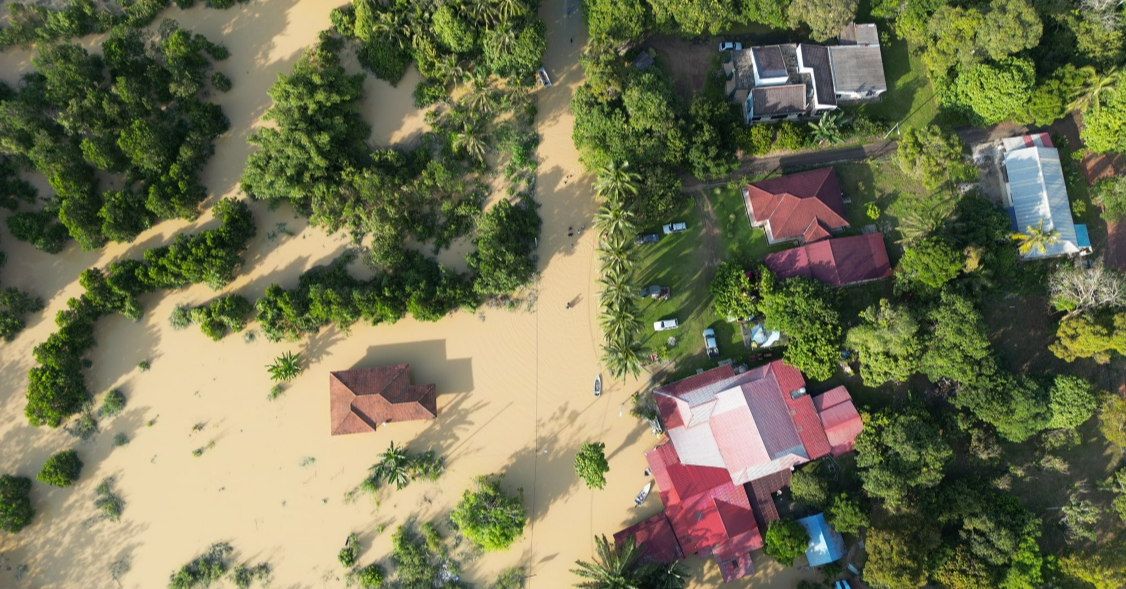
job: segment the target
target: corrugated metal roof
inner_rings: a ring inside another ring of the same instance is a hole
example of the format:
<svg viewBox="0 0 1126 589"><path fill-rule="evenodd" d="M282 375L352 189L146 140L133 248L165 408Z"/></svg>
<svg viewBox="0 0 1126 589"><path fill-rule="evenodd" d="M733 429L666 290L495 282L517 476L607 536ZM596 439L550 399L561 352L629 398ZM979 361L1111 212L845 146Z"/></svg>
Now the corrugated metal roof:
<svg viewBox="0 0 1126 589"><path fill-rule="evenodd" d="M669 429L668 434L673 443L682 462L687 465L727 468L713 433L708 424L704 423L693 427L685 427Z"/></svg>
<svg viewBox="0 0 1126 589"><path fill-rule="evenodd" d="M838 456L853 450L855 441L863 427L862 419L855 407L847 390L844 386L838 386L823 394L813 398L814 407L821 421L833 455Z"/></svg>
<svg viewBox="0 0 1126 589"><path fill-rule="evenodd" d="M864 234L820 241L795 248L767 254L763 259L764 264L780 278L804 276L835 286L839 286L890 277L892 270L881 233Z"/></svg>
<svg viewBox="0 0 1126 589"><path fill-rule="evenodd" d="M822 513L796 520L806 531L810 538L806 554L809 566L821 566L841 559L845 554L845 549L843 537L829 526Z"/></svg>
<svg viewBox="0 0 1126 589"><path fill-rule="evenodd" d="M677 540L671 525L666 516L663 512L635 524L614 534L614 542L620 545L630 536L634 537L637 544L642 550L641 562L651 562L670 563L685 557Z"/></svg>
<svg viewBox="0 0 1126 589"><path fill-rule="evenodd" d="M857 46L835 46L829 47L829 58L832 70L834 87L837 92L861 93L886 91L887 87L880 48L876 46Z"/></svg>
<svg viewBox="0 0 1126 589"><path fill-rule="evenodd" d="M1080 250L1071 212L1058 151L1054 148L1035 146L1008 151L1005 155L1005 163L1008 180L1008 188L1012 201L1018 227L1024 232L1029 227L1037 227L1043 219L1044 230L1053 229L1058 232L1059 239L1056 243L1046 247L1044 252L1035 249L1021 256L1027 259L1038 258L1078 253Z"/></svg>

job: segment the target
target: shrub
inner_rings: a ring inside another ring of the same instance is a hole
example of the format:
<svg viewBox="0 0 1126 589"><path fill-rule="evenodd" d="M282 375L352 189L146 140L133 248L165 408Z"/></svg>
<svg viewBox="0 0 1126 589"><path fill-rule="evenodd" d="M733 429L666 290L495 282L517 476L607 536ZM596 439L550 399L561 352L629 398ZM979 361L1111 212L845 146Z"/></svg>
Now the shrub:
<svg viewBox="0 0 1126 589"><path fill-rule="evenodd" d="M355 564L359 554L359 536L354 533L349 535L344 546L338 553L338 560L342 567L348 569L352 568Z"/></svg>
<svg viewBox="0 0 1126 589"><path fill-rule="evenodd" d="M125 395L118 389L113 389L108 391L103 399L102 404L97 413L103 417L112 417L121 413L125 407L126 401Z"/></svg>
<svg viewBox="0 0 1126 589"><path fill-rule="evenodd" d="M169 319L170 324L174 329L179 330L185 329L193 323L191 311L191 307L185 306L177 306L173 311Z"/></svg>
<svg viewBox="0 0 1126 589"><path fill-rule="evenodd" d="M795 500L808 506L820 509L827 504L829 496L828 482L821 471L819 463L812 463L794 472L791 482L790 489L792 496Z"/></svg>
<svg viewBox="0 0 1126 589"><path fill-rule="evenodd" d="M118 495L113 492L112 488L114 481L113 476L103 480L96 489L96 496L94 502L95 508L101 513L102 517L110 521L115 522L119 522L125 503Z"/></svg>
<svg viewBox="0 0 1126 589"><path fill-rule="evenodd" d="M128 435L123 432L119 432L114 435L113 441L113 446L118 447L124 446L130 441Z"/></svg>
<svg viewBox="0 0 1126 589"><path fill-rule="evenodd" d="M228 92L232 87L232 82L229 77L220 72L215 72L211 78L212 85L221 92Z"/></svg>
<svg viewBox="0 0 1126 589"><path fill-rule="evenodd" d="M523 489L518 489L516 495L509 495L500 488L503 475L479 476L475 482L475 490L466 490L461 500L450 515L450 520L459 527L466 538L486 551L497 551L507 549L521 536L527 519L523 501Z"/></svg>
<svg viewBox="0 0 1126 589"><path fill-rule="evenodd" d="M774 133L775 130L773 125L765 124L755 124L739 130L738 144L741 149L748 153L755 155L763 155L773 151L775 138Z"/></svg>
<svg viewBox="0 0 1126 589"><path fill-rule="evenodd" d="M15 534L31 523L35 513L30 500L31 480L25 477L18 477L5 474L0 476L0 530Z"/></svg>
<svg viewBox="0 0 1126 589"><path fill-rule="evenodd" d="M385 573L384 569L378 564L371 564L359 569L354 573L353 577L361 589L377 589L383 584Z"/></svg>
<svg viewBox="0 0 1126 589"><path fill-rule="evenodd" d="M272 380L286 382L288 382L296 378L304 369L301 365L301 361L300 354L295 354L291 352L287 352L282 355L275 358L272 364L267 365L268 372L270 373Z"/></svg>
<svg viewBox="0 0 1126 589"><path fill-rule="evenodd" d="M228 570L228 560L234 549L229 544L221 542L212 544L205 553L184 565L171 576L167 589L191 589L206 588L224 576Z"/></svg>
<svg viewBox="0 0 1126 589"><path fill-rule="evenodd" d="M257 579L263 587L268 586L270 576L271 568L268 563L261 563L252 567L239 563L232 568L230 576L232 582L238 589L248 589L253 581Z"/></svg>
<svg viewBox="0 0 1126 589"><path fill-rule="evenodd" d="M584 443L575 457L574 466L576 472L589 488L596 489L603 489L606 483L605 474L610 470L604 453L605 443Z"/></svg>
<svg viewBox="0 0 1126 589"><path fill-rule="evenodd" d="M809 537L804 528L794 520L787 518L771 521L764 540L764 552L785 566L792 566L794 559L804 554L808 547Z"/></svg>
<svg viewBox="0 0 1126 589"><path fill-rule="evenodd" d="M808 133L805 126L788 121L784 121L777 124L774 146L776 150L789 151L794 151L802 149L808 146L809 142Z"/></svg>
<svg viewBox="0 0 1126 589"><path fill-rule="evenodd" d="M83 465L74 449L59 452L51 456L46 462L36 478L42 483L64 488L69 487L77 480L80 475Z"/></svg>
<svg viewBox="0 0 1126 589"><path fill-rule="evenodd" d="M66 429L68 433L84 442L90 441L96 436L99 431L97 421L92 411L86 410L76 418Z"/></svg>

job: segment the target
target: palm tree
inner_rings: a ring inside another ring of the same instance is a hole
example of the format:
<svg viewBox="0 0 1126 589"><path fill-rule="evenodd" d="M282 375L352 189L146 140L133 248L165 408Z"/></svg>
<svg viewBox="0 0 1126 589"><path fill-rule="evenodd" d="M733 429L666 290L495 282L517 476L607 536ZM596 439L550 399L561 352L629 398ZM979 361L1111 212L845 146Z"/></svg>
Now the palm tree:
<svg viewBox="0 0 1126 589"><path fill-rule="evenodd" d="M574 585L581 589L642 589L642 580L636 563L643 552L636 544L635 538L631 535L621 544L614 546L603 535L595 538L596 550L594 562L590 563L579 560L574 563L579 567L570 571L585 580Z"/></svg>
<svg viewBox="0 0 1126 589"><path fill-rule="evenodd" d="M837 111L832 111L823 115L817 124L808 123L812 130L813 138L819 145L839 143L844 141L840 131L841 121L841 113Z"/></svg>
<svg viewBox="0 0 1126 589"><path fill-rule="evenodd" d="M461 150L483 163L488 147L480 135L480 129L465 125L460 133L455 134L452 144L455 150Z"/></svg>
<svg viewBox="0 0 1126 589"><path fill-rule="evenodd" d="M411 457L403 446L396 447L392 441L389 448L380 455L380 462L371 468L373 478L385 481L389 484L394 483L397 489L403 489L410 481Z"/></svg>
<svg viewBox="0 0 1126 589"><path fill-rule="evenodd" d="M636 376L640 374L642 358L639 349L639 344L631 341L610 342L603 346L603 353L602 362L615 378L623 378L626 374Z"/></svg>
<svg viewBox="0 0 1126 589"><path fill-rule="evenodd" d="M594 223L595 228L601 232L608 240L613 236L620 236L631 235L634 231L634 226L632 222L633 214L621 206L603 205L595 216Z"/></svg>
<svg viewBox="0 0 1126 589"><path fill-rule="evenodd" d="M491 14L491 4L490 0L468 0L465 5L466 12L472 17L477 24L485 24Z"/></svg>
<svg viewBox="0 0 1126 589"><path fill-rule="evenodd" d="M1041 253L1046 253L1047 247L1059 242L1059 232L1054 229L1045 230L1043 226L1045 221L1042 218L1037 227L1028 226L1025 232L1016 232L1011 236L1018 241L1020 253L1025 254L1035 250Z"/></svg>
<svg viewBox="0 0 1126 589"><path fill-rule="evenodd" d="M599 294L600 304L604 307L608 307L612 305L620 305L622 301L630 300L633 296L630 283L626 278L624 274L605 274L597 281L602 287Z"/></svg>
<svg viewBox="0 0 1126 589"><path fill-rule="evenodd" d="M684 589L688 582L688 570L679 562L675 561L671 563L651 563L642 566L641 574L644 579L647 589Z"/></svg>
<svg viewBox="0 0 1126 589"><path fill-rule="evenodd" d="M478 87L466 94L462 100L463 104L472 111L484 114L491 114L495 108L494 101L495 97L493 92L487 88Z"/></svg>
<svg viewBox="0 0 1126 589"><path fill-rule="evenodd" d="M494 0L494 11L499 22L506 22L523 14L526 8L522 0Z"/></svg>
<svg viewBox="0 0 1126 589"><path fill-rule="evenodd" d="M300 354L294 354L288 351L282 355L274 359L273 363L266 366L271 376L271 380L286 382L290 381L297 377L303 370L300 362Z"/></svg>
<svg viewBox="0 0 1126 589"><path fill-rule="evenodd" d="M640 328L640 324L635 314L627 310L613 312L604 312L599 314L599 321L604 333L604 337L609 347L613 347L617 344L630 341Z"/></svg>
<svg viewBox="0 0 1126 589"><path fill-rule="evenodd" d="M1099 111L1103 94L1115 92L1117 84L1122 76L1118 66L1114 66L1100 75L1093 66L1085 66L1079 70L1084 74L1086 79L1078 89L1073 93L1072 101L1068 106L1069 110L1079 111L1091 107L1097 112Z"/></svg>
<svg viewBox="0 0 1126 589"><path fill-rule="evenodd" d="M611 162L598 170L595 185L596 194L610 203L622 203L625 196L638 194L638 182L640 178L639 174L628 171L629 163L624 161L621 165Z"/></svg>
<svg viewBox="0 0 1126 589"><path fill-rule="evenodd" d="M629 274L632 270L633 266L631 258L632 242L622 237L617 239L607 240L599 250L599 258L603 275L624 276Z"/></svg>
<svg viewBox="0 0 1126 589"><path fill-rule="evenodd" d="M396 43L401 50L406 47L409 34L409 27L405 13L395 11L379 12L372 27L373 31L378 35L382 35L385 39Z"/></svg>

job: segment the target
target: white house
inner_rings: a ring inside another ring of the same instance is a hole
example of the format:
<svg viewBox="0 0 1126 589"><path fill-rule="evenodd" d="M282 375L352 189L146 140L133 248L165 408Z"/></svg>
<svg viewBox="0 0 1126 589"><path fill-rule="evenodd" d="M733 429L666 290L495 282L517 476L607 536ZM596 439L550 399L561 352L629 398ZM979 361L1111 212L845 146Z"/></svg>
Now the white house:
<svg viewBox="0 0 1126 589"><path fill-rule="evenodd" d="M1042 252L1035 248L1021 255L1022 259L1034 259L1075 254L1084 255L1092 250L1086 226L1073 223L1071 210L1058 150L1052 145L1050 137L1045 133L1034 135L1005 139L1003 143L1004 157L1005 203L1016 231L1026 231L1028 227L1038 227L1042 221L1044 229L1058 232L1058 241Z"/></svg>

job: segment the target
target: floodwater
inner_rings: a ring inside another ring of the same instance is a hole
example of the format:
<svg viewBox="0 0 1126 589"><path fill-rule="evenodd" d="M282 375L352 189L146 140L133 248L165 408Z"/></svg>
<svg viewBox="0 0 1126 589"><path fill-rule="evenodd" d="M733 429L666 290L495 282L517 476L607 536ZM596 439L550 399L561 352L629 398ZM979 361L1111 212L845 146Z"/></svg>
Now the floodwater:
<svg viewBox="0 0 1126 589"><path fill-rule="evenodd" d="M91 443L79 444L62 430L29 428L22 413L32 348L54 330L52 316L80 291L78 273L168 242L176 233L215 226L208 212L195 223L164 222L130 243L86 254L73 245L57 257L39 253L0 230L9 259L0 281L42 296L48 306L13 343L0 344L0 472L33 477L50 453L76 446L85 465L81 480L69 490L33 484L34 523L18 535L0 534L0 588L115 587L108 565L125 556L132 566L119 580L124 588L162 588L172 572L216 541L232 543L237 562L270 562L276 588L344 587L343 572L335 557L350 532L362 535L360 564L387 561L392 530L412 516L424 521L444 517L476 475L504 472L507 486L522 488L531 520L522 539L508 551L466 563L462 578L485 586L502 567L525 564L530 588L570 587L574 560L591 558L594 534L609 534L661 509L655 492L641 508L633 508L633 497L647 481L642 453L657 442L643 424L628 415L630 394L644 385L643 381L609 382L601 399L591 396L592 382L599 369L593 231L568 237L568 228L591 224L596 204L571 139L570 97L582 78L577 58L586 36L581 14L564 0L547 0L540 10L549 27L546 66L556 84L538 92L540 145L538 193L544 225L539 247L541 276L534 308L456 314L433 324L408 319L389 326L356 325L348 335L330 328L297 343L245 342L237 333L216 344L194 329L172 331L167 319L177 304L199 305L216 295L204 286L143 297L145 316L137 323L119 316L100 320L87 382L96 393L120 387L130 400L122 415L101 421L101 434ZM271 103L266 91L328 24L329 4L308 0L253 0L230 10L172 9L163 15L230 48L232 57L216 66L235 82L232 91L215 97L232 124L203 173L212 198L240 196L237 184L251 147L245 141ZM328 371L398 363L410 363L414 382L437 384L439 416L434 421L392 424L371 435L329 436ZM224 290L255 299L273 282L291 288L306 269L332 260L347 248L348 238L308 227L285 206L271 212L261 203L251 203L259 228L239 278ZM391 440L417 451L432 449L447 458L448 472L437 482L414 482L406 489L345 500ZM363 115L373 125L372 146L410 143L425 123L410 99L417 73L412 71L397 88L368 77ZM604 491L587 490L573 473L572 459L580 444L604 441L611 468ZM264 366L283 351L301 352L308 367L278 400L266 399L271 384ZM120 523L98 520L93 505L97 483L112 475L126 506ZM811 574L769 564L760 554L761 572L739 586L793 587L796 578ZM16 50L0 54L0 77L11 84L30 66L28 53ZM689 559L699 585L715 586L719 576L714 562ZM132 441L115 449L110 440L121 431ZM135 368L144 359L152 363L147 373Z"/></svg>

